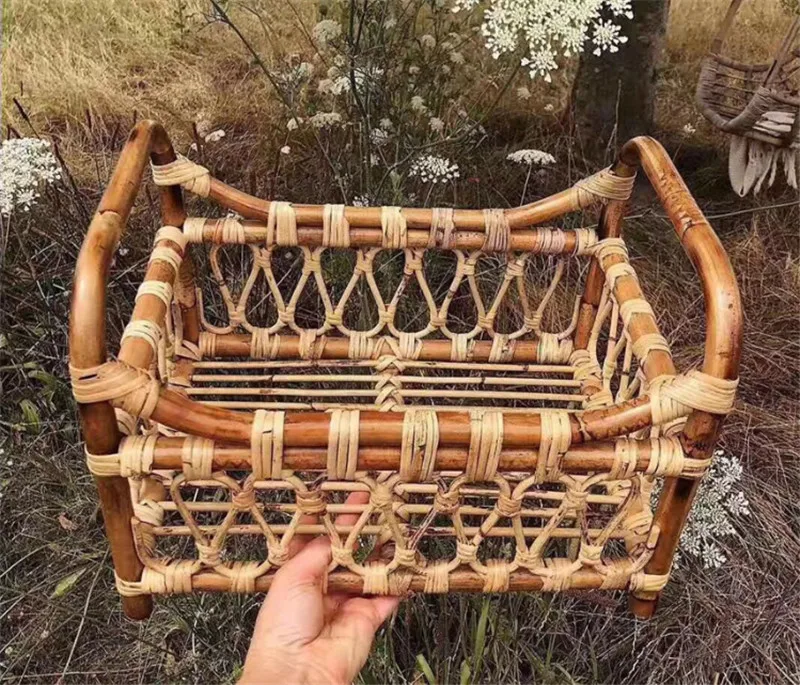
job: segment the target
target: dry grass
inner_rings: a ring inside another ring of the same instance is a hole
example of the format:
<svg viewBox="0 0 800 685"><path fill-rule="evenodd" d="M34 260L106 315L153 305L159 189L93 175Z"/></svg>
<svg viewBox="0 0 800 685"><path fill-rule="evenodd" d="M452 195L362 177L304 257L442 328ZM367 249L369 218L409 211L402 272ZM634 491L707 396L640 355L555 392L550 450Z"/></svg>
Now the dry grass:
<svg viewBox="0 0 800 685"><path fill-rule="evenodd" d="M151 620L138 625L123 618L113 588L93 487L83 465L74 407L66 381L66 318L72 269L87 222L134 110L163 120L186 141L191 122L201 110L228 130L248 132L229 136L213 150L215 167L247 187L250 170L268 168L277 143L269 133L269 89L242 56L240 46L217 28L183 33L176 21L178 2L43 0L35 5L16 0L5 5L4 120L29 133L10 97L19 95L37 130L56 137L81 186L58 186L30 216L19 216L6 225L0 330L8 342L0 351L0 449L0 517L0 680L11 682L69 682L232 681L247 647L259 598L201 597L160 601ZM726 426L722 445L746 463L745 489L754 515L737 522L739 537L727 543L728 565L714 572L689 565L675 573L653 622L634 622L620 595L412 598L382 634L362 678L366 682L420 682L420 653L440 682L457 682L463 662L469 662L475 682L797 682L800 672L800 506L800 452L797 379L800 354L800 213L797 206L769 209L765 205L796 201L791 192L738 201L728 189L720 139L704 129L690 142L677 132L686 121L698 122L690 96L700 56L725 0L673 0L668 60L661 78L662 137L730 253L745 301L746 323L740 402ZM702 356L703 326L702 295L692 272L667 222L645 209L656 207L648 194L637 198L628 232L639 273L683 366ZM563 161L576 155L562 133L511 102L487 124L489 140L473 163L483 179L480 184L463 183L458 196L461 204L517 203L525 175L502 164L509 142L551 150ZM157 216L156 204L143 193L124 242L131 252L117 258L109 290L111 339L117 338L128 315ZM776 3L748 3L745 32L732 46L752 56L776 37ZM290 200L329 192L313 173L299 165L283 170L280 182ZM537 180L531 192L538 197L563 186L571 175L562 163L552 176ZM276 30L287 53L298 36L278 21ZM484 615L485 649L476 649ZM76 578L58 597L58 582Z"/></svg>

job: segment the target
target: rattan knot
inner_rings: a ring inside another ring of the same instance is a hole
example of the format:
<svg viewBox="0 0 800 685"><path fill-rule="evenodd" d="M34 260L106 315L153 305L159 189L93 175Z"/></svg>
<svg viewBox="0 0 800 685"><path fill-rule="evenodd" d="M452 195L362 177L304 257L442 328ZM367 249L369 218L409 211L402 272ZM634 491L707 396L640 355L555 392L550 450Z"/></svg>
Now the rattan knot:
<svg viewBox="0 0 800 685"><path fill-rule="evenodd" d="M506 278L511 279L521 277L524 273L524 269L525 261L519 257L508 262L506 268Z"/></svg>
<svg viewBox="0 0 800 685"><path fill-rule="evenodd" d="M542 562L540 555L536 553L533 553L529 550L518 548L516 549L514 563L520 567L525 568L530 570L535 568L541 566Z"/></svg>
<svg viewBox="0 0 800 685"><path fill-rule="evenodd" d="M477 556L478 546L468 542L456 541L456 555L460 562L464 564L471 564L477 561Z"/></svg>
<svg viewBox="0 0 800 685"><path fill-rule="evenodd" d="M327 325L334 326L338 326L342 325L343 319L342 313L338 311L332 311L326 315L325 321Z"/></svg>
<svg viewBox="0 0 800 685"><path fill-rule="evenodd" d="M325 513L327 504L323 490L317 489L314 490L304 491L297 490L295 494L296 505L301 514L308 515L321 515Z"/></svg>
<svg viewBox="0 0 800 685"><path fill-rule="evenodd" d="M415 566L417 553L415 548L402 548L396 545L395 550L394 558L398 565L408 567Z"/></svg>
<svg viewBox="0 0 800 685"><path fill-rule="evenodd" d="M389 594L389 573L387 565L381 562L370 562L363 566L363 593L367 595L385 595Z"/></svg>
<svg viewBox="0 0 800 685"><path fill-rule="evenodd" d="M407 253L404 270L406 274L410 274L416 271L422 271L423 267L423 261L421 255L416 253L416 251L412 253Z"/></svg>
<svg viewBox="0 0 800 685"><path fill-rule="evenodd" d="M368 273L372 271L372 260L367 253L360 251L356 252L356 258L355 271L362 273Z"/></svg>
<svg viewBox="0 0 800 685"><path fill-rule="evenodd" d="M594 566L600 563L604 546L603 544L592 544L582 539L579 550L578 557L578 561L586 566Z"/></svg>
<svg viewBox="0 0 800 685"><path fill-rule="evenodd" d="M347 567L351 566L354 562L352 551L348 548L333 544L331 548L332 560L335 564Z"/></svg>
<svg viewBox="0 0 800 685"><path fill-rule="evenodd" d="M566 509L579 510L583 509L586 504L588 496L588 490L584 490L576 487L568 487L564 494L563 505Z"/></svg>
<svg viewBox="0 0 800 685"><path fill-rule="evenodd" d="M458 490L453 490L451 491L439 491L435 494L434 501L434 506L436 511L444 515L453 515L460 505L460 496Z"/></svg>
<svg viewBox="0 0 800 685"><path fill-rule="evenodd" d="M522 500L511 497L500 493L496 502L495 508L499 515L506 518L512 518L520 515L522 504Z"/></svg>
<svg viewBox="0 0 800 685"><path fill-rule="evenodd" d="M235 493L232 497L232 506L238 511L248 511L254 507L256 503L255 490L251 482L245 484L244 488L239 492Z"/></svg>
<svg viewBox="0 0 800 685"><path fill-rule="evenodd" d="M391 489L384 484L378 483L370 494L370 504L375 507L382 510L391 510L393 503L393 493Z"/></svg>
<svg viewBox="0 0 800 685"><path fill-rule="evenodd" d="M195 542L198 554L198 559L204 564L211 567L218 566L221 562L221 552L218 546L211 544L206 544L199 542Z"/></svg>
<svg viewBox="0 0 800 685"><path fill-rule="evenodd" d="M289 551L280 545L277 546L270 548L268 552L268 562L274 566L280 567L288 561L289 557Z"/></svg>

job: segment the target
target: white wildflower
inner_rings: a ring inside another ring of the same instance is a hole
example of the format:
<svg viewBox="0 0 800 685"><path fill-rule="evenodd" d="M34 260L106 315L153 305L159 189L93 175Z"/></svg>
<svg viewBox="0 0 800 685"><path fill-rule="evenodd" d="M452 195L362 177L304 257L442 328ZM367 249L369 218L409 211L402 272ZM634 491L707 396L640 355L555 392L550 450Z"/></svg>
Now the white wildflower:
<svg viewBox="0 0 800 685"><path fill-rule="evenodd" d="M621 33L621 27L614 22L623 17L632 18L632 0L492 0L485 11L481 31L487 48L496 60L503 54L516 53L521 43L527 55L521 60L531 77L543 76L546 81L551 81L550 73L558 68L557 57L578 54L589 43L593 44L596 55L605 51L616 52L627 39ZM479 4L479 0L455 0L454 11L472 10Z"/></svg>
<svg viewBox="0 0 800 685"><path fill-rule="evenodd" d="M385 129L381 128L374 128L370 130L370 139L373 145L380 147L388 143L390 138L390 134Z"/></svg>
<svg viewBox="0 0 800 685"><path fill-rule="evenodd" d="M299 122L297 118L292 117L287 123L287 129L291 131L295 130L298 128L300 121Z"/></svg>
<svg viewBox="0 0 800 685"><path fill-rule="evenodd" d="M540 166L547 166L556 162L555 158L550 154L539 150L531 149L523 149L510 153L507 157L508 160L521 165L529 166L533 165Z"/></svg>
<svg viewBox="0 0 800 685"><path fill-rule="evenodd" d="M331 87L331 93L335 95L339 95L350 91L351 87L350 79L346 76L339 76L333 83Z"/></svg>
<svg viewBox="0 0 800 685"><path fill-rule="evenodd" d="M130 251L131 250L127 247L122 246L124 247L119 247L117 250L117 254L120 256L124 257L128 255Z"/></svg>
<svg viewBox="0 0 800 685"><path fill-rule="evenodd" d="M450 61L454 64L460 65L465 63L465 59L462 53L457 51L452 51L449 56Z"/></svg>
<svg viewBox="0 0 800 685"><path fill-rule="evenodd" d="M517 88L516 91L517 97L522 100L526 100L530 99L531 95L530 90L526 87L522 86Z"/></svg>
<svg viewBox="0 0 800 685"><path fill-rule="evenodd" d="M289 145L285 145L280 149L280 153L284 155L289 155L291 152L291 148Z"/></svg>
<svg viewBox="0 0 800 685"><path fill-rule="evenodd" d="M313 28L312 33L314 40L324 45L337 39L342 33L342 27L338 22L328 19L323 19Z"/></svg>
<svg viewBox="0 0 800 685"><path fill-rule="evenodd" d="M224 130L219 129L212 132L205 136L204 141L207 143L211 143L216 142L222 139L226 135Z"/></svg>
<svg viewBox="0 0 800 685"><path fill-rule="evenodd" d="M394 128L393 122L388 118L382 118L379 123L380 128L386 131L392 131Z"/></svg>
<svg viewBox="0 0 800 685"><path fill-rule="evenodd" d="M367 207L371 206L369 197L365 195L358 195L353 197L352 202L352 206L357 207Z"/></svg>
<svg viewBox="0 0 800 685"><path fill-rule="evenodd" d="M551 103L549 103L545 105L544 110L546 112L551 113L555 111L555 106Z"/></svg>
<svg viewBox="0 0 800 685"><path fill-rule="evenodd" d="M451 73L451 69L449 65L445 64L442 64L440 68L441 73L445 75L449 75Z"/></svg>
<svg viewBox="0 0 800 685"><path fill-rule="evenodd" d="M32 138L6 139L0 147L0 214L8 215L17 208L27 212L37 201L44 186L51 185L61 178L61 169L52 151L49 141Z"/></svg>
<svg viewBox="0 0 800 685"><path fill-rule="evenodd" d="M370 166L375 167L379 165L380 161L379 156L371 152L370 157Z"/></svg>
<svg viewBox="0 0 800 685"><path fill-rule="evenodd" d="M601 55L603 51L607 50L612 53L617 53L619 44L624 44L628 40L627 36L620 35L621 27L610 21L604 21L600 20L595 26L594 35L592 41L596 46L593 52L597 56Z"/></svg>
<svg viewBox="0 0 800 685"><path fill-rule="evenodd" d="M430 183L434 184L447 182L459 178L460 174L458 164L448 159L434 155L425 155L415 160L411 166L409 172L409 176L417 178L426 183Z"/></svg>
<svg viewBox="0 0 800 685"><path fill-rule="evenodd" d="M692 135L696 132L696 128L693 124L689 123L686 123L683 128L683 132L688 135Z"/></svg>
<svg viewBox="0 0 800 685"><path fill-rule="evenodd" d="M419 67L415 65L411 65L408 69L408 73L411 75L416 75L420 73L420 69Z"/></svg>
<svg viewBox="0 0 800 685"><path fill-rule="evenodd" d="M391 17L390 17L385 20L383 25L386 30L390 29L396 26L397 22L395 18Z"/></svg>
<svg viewBox="0 0 800 685"><path fill-rule="evenodd" d="M317 128L331 128L341 123L342 119L341 115L336 112L320 112L310 117L309 120L312 125Z"/></svg>
<svg viewBox="0 0 800 685"><path fill-rule="evenodd" d="M751 512L745 494L739 487L743 472L741 461L735 457L726 455L722 450L716 450L711 467L701 484L680 540L680 545L676 558L676 564L680 564L688 555L702 562L703 566L708 569L721 567L728 559L721 546L722 539L736 534L736 529L730 516L749 516ZM653 502L656 502L661 489L659 482L653 491Z"/></svg>
<svg viewBox="0 0 800 685"><path fill-rule="evenodd" d="M413 96L410 101L410 105L412 110L418 113L423 113L427 112L427 108L424 103L424 99L420 96Z"/></svg>
<svg viewBox="0 0 800 685"><path fill-rule="evenodd" d="M442 133L445 125L443 119L436 117L431 117L429 121L429 127L433 132L438 133Z"/></svg>
<svg viewBox="0 0 800 685"><path fill-rule="evenodd" d="M420 37L420 43L423 48L432 49L436 46L436 40L431 34L425 34Z"/></svg>
<svg viewBox="0 0 800 685"><path fill-rule="evenodd" d="M324 78L326 79L321 79L318 83L317 89L320 94L327 94L331 92L333 87L333 80L329 78Z"/></svg>

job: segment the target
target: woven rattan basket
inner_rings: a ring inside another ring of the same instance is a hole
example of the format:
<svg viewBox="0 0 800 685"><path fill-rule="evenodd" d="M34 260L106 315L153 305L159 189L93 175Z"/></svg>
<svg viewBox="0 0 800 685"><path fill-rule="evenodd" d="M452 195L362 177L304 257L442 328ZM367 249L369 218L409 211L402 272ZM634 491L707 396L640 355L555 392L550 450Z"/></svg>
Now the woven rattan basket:
<svg viewBox="0 0 800 685"><path fill-rule="evenodd" d="M81 413L89 468L96 478L125 612L137 618L149 615L152 595L204 591L266 591L295 534L329 535L333 556L326 584L331 591L362 593L630 590L635 614L649 617L669 574L673 555L698 482L708 467L721 420L733 405L740 349L741 310L737 286L726 254L663 149L651 138L638 138L625 145L616 164L555 195L514 210L477 210L326 207L263 201L233 189L190 160L176 156L162 127L143 121L132 132L85 239L76 270L70 337L72 383ZM679 374L621 240L622 217L641 163L702 282L706 303L706 348L702 367ZM109 359L105 339L105 288L113 256L150 159L161 197L162 225L118 353ZM183 189L237 213L221 219L186 218ZM598 228L564 228L546 225L569 213ZM653 483L665 478L655 513L650 505ZM369 493L367 504L344 503L354 490ZM335 521L341 513L357 514L355 523Z"/></svg>

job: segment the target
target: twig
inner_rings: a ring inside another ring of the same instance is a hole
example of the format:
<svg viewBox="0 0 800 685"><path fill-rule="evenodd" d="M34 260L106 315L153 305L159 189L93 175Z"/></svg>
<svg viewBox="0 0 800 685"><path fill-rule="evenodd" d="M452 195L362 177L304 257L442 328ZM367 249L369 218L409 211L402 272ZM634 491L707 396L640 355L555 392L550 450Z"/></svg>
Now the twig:
<svg viewBox="0 0 800 685"><path fill-rule="evenodd" d="M99 563L91 584L83 609L81 620L70 650L69 654L61 675L62 682L67 673L84 626L88 609L93 593L95 587L101 571L103 570L108 554L107 550L102 559Z"/></svg>

